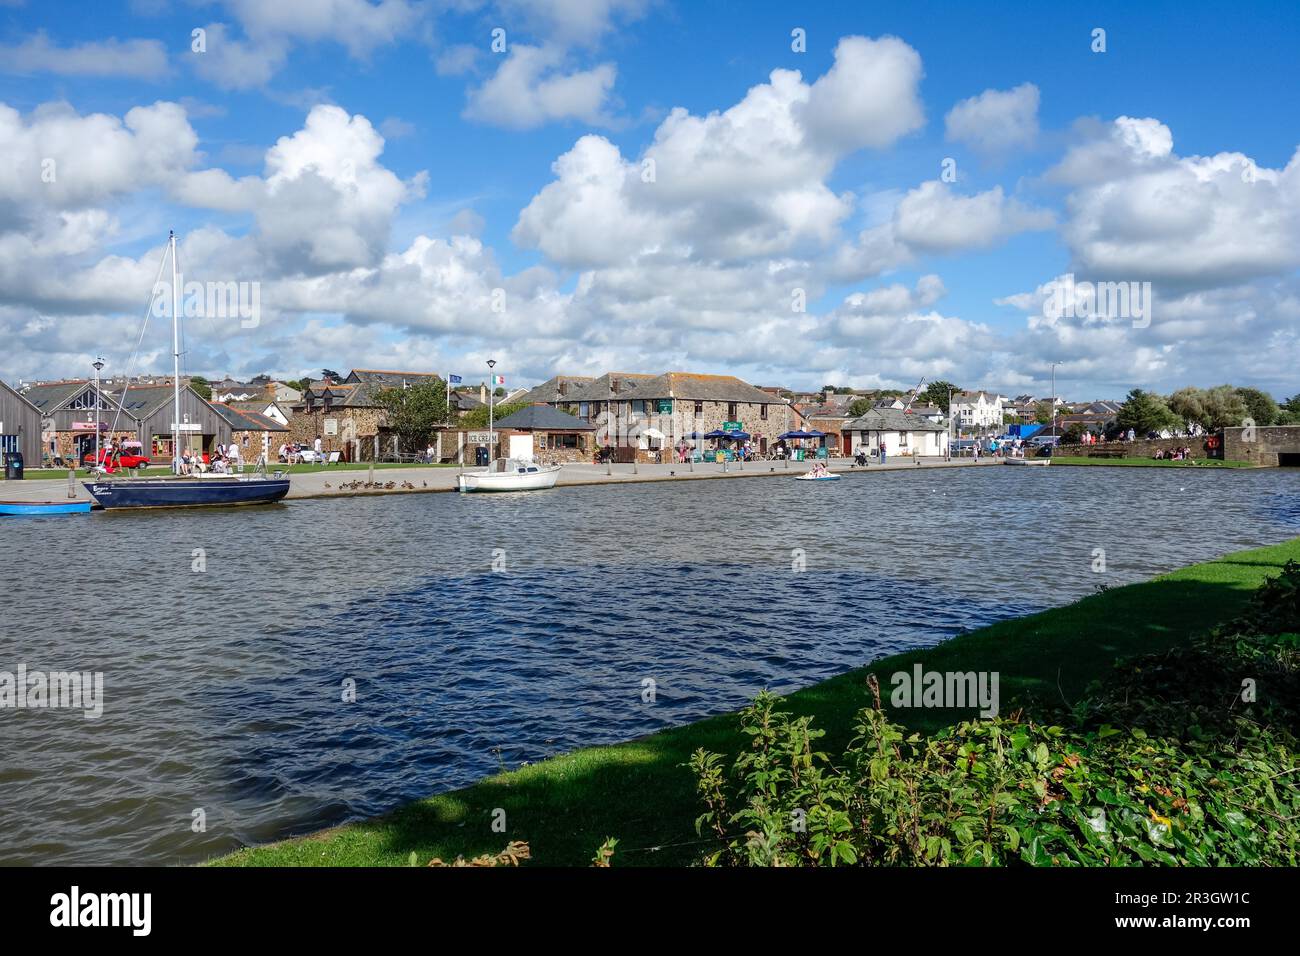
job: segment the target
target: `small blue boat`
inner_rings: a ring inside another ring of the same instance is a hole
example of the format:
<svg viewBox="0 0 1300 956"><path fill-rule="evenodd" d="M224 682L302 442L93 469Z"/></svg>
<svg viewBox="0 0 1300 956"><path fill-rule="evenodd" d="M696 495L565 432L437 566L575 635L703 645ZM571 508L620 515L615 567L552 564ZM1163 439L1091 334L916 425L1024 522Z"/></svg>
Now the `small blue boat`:
<svg viewBox="0 0 1300 956"><path fill-rule="evenodd" d="M91 503L87 501L68 500L60 502L22 501L0 501L0 516L33 516L63 514L86 513L91 511Z"/></svg>

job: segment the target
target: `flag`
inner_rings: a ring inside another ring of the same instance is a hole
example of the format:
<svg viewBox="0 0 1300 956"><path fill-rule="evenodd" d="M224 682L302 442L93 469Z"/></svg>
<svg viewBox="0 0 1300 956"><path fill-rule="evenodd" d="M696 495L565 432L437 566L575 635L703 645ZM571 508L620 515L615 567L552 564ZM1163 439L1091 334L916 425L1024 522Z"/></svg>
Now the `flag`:
<svg viewBox="0 0 1300 956"><path fill-rule="evenodd" d="M462 383L462 377L458 375L449 375L448 380L450 384L458 384Z"/></svg>
<svg viewBox="0 0 1300 956"><path fill-rule="evenodd" d="M495 375L491 377L493 386L505 386L505 380L504 376L499 375Z"/></svg>

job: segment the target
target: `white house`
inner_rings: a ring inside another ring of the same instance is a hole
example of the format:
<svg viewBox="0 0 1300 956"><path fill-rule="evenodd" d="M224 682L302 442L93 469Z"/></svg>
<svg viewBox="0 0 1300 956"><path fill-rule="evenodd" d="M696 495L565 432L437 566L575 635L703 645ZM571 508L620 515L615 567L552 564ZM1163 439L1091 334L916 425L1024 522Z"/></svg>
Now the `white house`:
<svg viewBox="0 0 1300 956"><path fill-rule="evenodd" d="M940 418L907 409L874 408L859 418L846 423L843 428L849 454L854 455L861 449L869 454L876 453L883 446L888 456L945 456L948 449L948 423Z"/></svg>
<svg viewBox="0 0 1300 956"><path fill-rule="evenodd" d="M1005 399L1000 395L981 390L976 392L961 392L953 394L950 411L962 435L977 435L1001 433Z"/></svg>

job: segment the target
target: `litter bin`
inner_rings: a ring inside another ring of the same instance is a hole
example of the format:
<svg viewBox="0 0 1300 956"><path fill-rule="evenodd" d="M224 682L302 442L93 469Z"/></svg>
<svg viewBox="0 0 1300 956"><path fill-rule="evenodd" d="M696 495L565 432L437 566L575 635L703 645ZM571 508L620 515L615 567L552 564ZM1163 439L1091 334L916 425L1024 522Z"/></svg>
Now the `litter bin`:
<svg viewBox="0 0 1300 956"><path fill-rule="evenodd" d="M476 466L487 466L489 463L489 449L485 446L476 446L475 456Z"/></svg>
<svg viewBox="0 0 1300 956"><path fill-rule="evenodd" d="M6 480L22 480L24 476L24 460L21 452L6 452L4 455L4 476Z"/></svg>

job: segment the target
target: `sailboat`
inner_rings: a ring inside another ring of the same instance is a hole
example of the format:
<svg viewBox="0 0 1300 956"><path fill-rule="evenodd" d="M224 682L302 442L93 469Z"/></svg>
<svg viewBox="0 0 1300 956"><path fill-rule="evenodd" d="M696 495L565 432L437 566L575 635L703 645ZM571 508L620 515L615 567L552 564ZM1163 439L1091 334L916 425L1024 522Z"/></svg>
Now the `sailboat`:
<svg viewBox="0 0 1300 956"><path fill-rule="evenodd" d="M172 475L164 477L124 478L99 476L83 483L90 495L105 509L225 506L273 503L283 499L289 491L290 480L279 476L268 477L264 471L254 474L182 474L180 451L180 319L176 239L173 231L169 236L167 252L171 259L174 373L173 378L173 438Z"/></svg>

